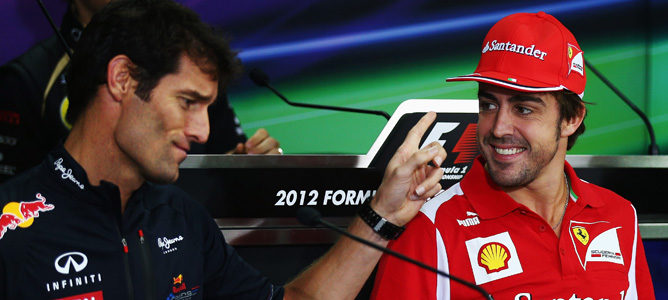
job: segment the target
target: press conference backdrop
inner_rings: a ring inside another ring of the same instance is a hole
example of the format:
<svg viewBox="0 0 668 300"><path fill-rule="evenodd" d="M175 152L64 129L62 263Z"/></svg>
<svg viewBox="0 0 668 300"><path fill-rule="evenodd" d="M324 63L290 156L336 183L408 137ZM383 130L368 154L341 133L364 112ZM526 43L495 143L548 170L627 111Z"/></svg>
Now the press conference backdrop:
<svg viewBox="0 0 668 300"><path fill-rule="evenodd" d="M502 16L515 12L543 10L554 15L575 33L588 60L596 66L646 113L654 125L659 145L668 154L668 102L664 97L668 92L668 22L665 17L668 12L668 1L579 0L575 1L326 1L250 0L244 1L184 0L180 2L199 12L204 20L228 33L246 68L261 67L272 77L273 84L294 101L384 110L391 114L402 99L419 98L459 99L475 97L476 85L471 83L444 83L446 77L470 73L475 67L480 54L481 41L489 27ZM381 117L289 107L265 90L255 87L244 75L230 91L230 99L245 129L250 134L262 126L280 141L286 153L365 153L385 123ZM585 99L591 103L586 124L588 129L570 154L645 154L648 143L648 136L640 119L590 72ZM2 0L0 4L0 64L21 53L38 40L50 35L51 31L34 0ZM58 23L65 10L65 0L44 0Z"/></svg>

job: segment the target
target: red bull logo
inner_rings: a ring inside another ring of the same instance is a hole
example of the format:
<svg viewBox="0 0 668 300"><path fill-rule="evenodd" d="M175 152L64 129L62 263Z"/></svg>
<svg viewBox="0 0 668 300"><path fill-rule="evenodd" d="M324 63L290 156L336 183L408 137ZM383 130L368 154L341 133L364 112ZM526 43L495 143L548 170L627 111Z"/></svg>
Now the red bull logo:
<svg viewBox="0 0 668 300"><path fill-rule="evenodd" d="M184 281L183 283L183 278L182 274L178 274L180 275L176 277L173 277L173 285L172 290L174 294L178 293L185 290L186 289L186 285Z"/></svg>
<svg viewBox="0 0 668 300"><path fill-rule="evenodd" d="M201 287L197 285L189 289L186 287L186 283L182 274L180 274L176 277L172 277L173 281L172 292L165 298L168 300L187 300L191 299L196 296L200 288Z"/></svg>
<svg viewBox="0 0 668 300"><path fill-rule="evenodd" d="M55 206L51 204L47 204L45 198L39 192L35 196L37 200L26 202L10 202L5 205L0 216L0 238L1 240L8 229L14 230L18 227L25 228L31 226L35 218L39 217L39 213L53 210Z"/></svg>

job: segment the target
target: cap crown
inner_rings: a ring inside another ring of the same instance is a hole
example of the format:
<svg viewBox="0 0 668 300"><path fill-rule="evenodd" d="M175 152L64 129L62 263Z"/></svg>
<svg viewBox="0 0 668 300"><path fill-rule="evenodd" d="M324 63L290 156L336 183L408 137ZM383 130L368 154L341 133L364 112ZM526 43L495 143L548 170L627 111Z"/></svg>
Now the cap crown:
<svg viewBox="0 0 668 300"><path fill-rule="evenodd" d="M552 91L567 89L578 94L582 97L585 88L586 80L583 52L571 32L554 17L543 12L535 13L518 13L503 18L492 27L483 41L480 61L474 74L448 79L450 81L472 80L486 82L518 90L531 92Z"/></svg>

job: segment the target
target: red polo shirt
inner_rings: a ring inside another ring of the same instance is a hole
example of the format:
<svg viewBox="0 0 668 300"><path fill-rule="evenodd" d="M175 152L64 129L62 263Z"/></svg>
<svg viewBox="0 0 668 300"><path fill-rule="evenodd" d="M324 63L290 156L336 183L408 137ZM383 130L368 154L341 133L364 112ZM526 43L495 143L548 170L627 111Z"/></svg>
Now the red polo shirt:
<svg viewBox="0 0 668 300"><path fill-rule="evenodd" d="M570 201L561 224L561 234L558 238L545 220L525 206L516 202L494 184L484 168L480 156L462 181L428 201L414 220L410 222L400 238L390 243L389 248L483 287L496 299L530 300L541 299L557 300L642 299L654 299L653 288L639 232L635 210L629 202L611 191L580 180L567 162L564 168L571 184ZM372 299L482 299L478 292L453 281L392 257L384 255L379 264Z"/></svg>

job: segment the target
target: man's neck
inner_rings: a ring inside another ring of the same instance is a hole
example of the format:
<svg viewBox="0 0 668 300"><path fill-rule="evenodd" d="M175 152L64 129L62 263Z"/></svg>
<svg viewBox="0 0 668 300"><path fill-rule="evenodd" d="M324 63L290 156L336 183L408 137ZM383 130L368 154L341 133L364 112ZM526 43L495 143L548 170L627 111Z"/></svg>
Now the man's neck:
<svg viewBox="0 0 668 300"><path fill-rule="evenodd" d="M549 163L533 181L526 185L520 187L505 189L506 193L517 202L524 205L542 217L548 223L554 226L559 223L563 215L566 202L569 195L564 170L565 155L558 155Z"/></svg>
<svg viewBox="0 0 668 300"><path fill-rule="evenodd" d="M68 136L64 144L65 148L70 154L82 167L86 172L90 184L97 187L102 179L118 186L120 192L121 212L123 212L128 201L133 192L137 190L145 181L138 170L132 168L134 166L114 142L113 133L110 129L114 127L113 124L104 124L98 120L103 118L97 118L91 114L86 114L77 122Z"/></svg>

